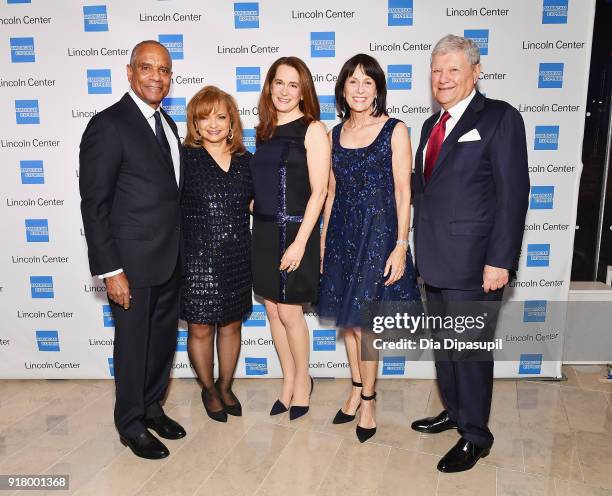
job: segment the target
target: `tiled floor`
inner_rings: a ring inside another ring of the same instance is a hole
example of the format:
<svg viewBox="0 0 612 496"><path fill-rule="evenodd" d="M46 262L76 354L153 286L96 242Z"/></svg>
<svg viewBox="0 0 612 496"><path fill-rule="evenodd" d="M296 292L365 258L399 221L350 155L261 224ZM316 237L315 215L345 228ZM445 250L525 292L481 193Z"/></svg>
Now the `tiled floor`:
<svg viewBox="0 0 612 496"><path fill-rule="evenodd" d="M184 425L189 435L183 440L166 442L172 455L161 462L138 459L120 444L112 423L113 381L0 381L0 474L70 474L70 493L85 496L253 495L338 495L541 496L612 496L612 385L599 382L604 370L592 367L564 367L567 382L496 381L491 422L496 439L491 455L466 474L439 474L435 467L439 457L453 445L458 435L452 431L428 437L411 431L409 422L425 414L437 414L441 406L433 380L381 380L378 384L379 399L377 405L379 429L372 441L360 446L354 435L355 423L336 426L330 422L349 388L348 380L316 380L310 414L290 424L286 415L270 418L267 411L276 398L279 380L259 379L237 380L234 388L244 407L244 416L222 424L209 420L201 405L198 384L192 380L173 380L165 410ZM48 494L59 496L66 491L53 491Z"/></svg>

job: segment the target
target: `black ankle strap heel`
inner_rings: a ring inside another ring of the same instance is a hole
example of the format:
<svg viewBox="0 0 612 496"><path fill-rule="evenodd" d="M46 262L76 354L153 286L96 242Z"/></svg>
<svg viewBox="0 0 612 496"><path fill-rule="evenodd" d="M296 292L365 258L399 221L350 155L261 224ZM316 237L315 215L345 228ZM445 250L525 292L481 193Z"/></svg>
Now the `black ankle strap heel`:
<svg viewBox="0 0 612 496"><path fill-rule="evenodd" d="M358 425L356 427L356 434L359 441L363 443L375 435L377 429L376 427L370 428L365 428ZM361 393L361 399L364 401L370 401L376 399L377 394L375 391L372 395L366 396Z"/></svg>

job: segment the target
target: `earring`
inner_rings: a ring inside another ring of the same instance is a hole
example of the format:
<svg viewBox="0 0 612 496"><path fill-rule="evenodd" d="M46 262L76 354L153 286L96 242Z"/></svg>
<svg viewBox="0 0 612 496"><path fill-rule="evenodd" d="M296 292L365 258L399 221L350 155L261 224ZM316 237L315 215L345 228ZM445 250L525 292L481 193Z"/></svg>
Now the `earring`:
<svg viewBox="0 0 612 496"><path fill-rule="evenodd" d="M227 141L230 142L232 141L234 136L233 135L233 131L231 128L230 131L227 137Z"/></svg>

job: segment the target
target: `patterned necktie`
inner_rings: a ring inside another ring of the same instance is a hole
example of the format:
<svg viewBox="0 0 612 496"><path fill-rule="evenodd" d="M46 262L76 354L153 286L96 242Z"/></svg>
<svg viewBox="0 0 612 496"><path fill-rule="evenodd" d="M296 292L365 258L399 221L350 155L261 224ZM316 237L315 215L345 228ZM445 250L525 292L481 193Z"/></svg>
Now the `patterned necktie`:
<svg viewBox="0 0 612 496"><path fill-rule="evenodd" d="M154 115L155 121L155 133L158 143L163 154L172 162L171 150L169 143L165 134L161 120L161 114L159 111L155 111Z"/></svg>
<svg viewBox="0 0 612 496"><path fill-rule="evenodd" d="M449 112L444 112L444 113L439 121L433 128L428 141L425 162L424 175L426 181L429 181L435 166L445 136L447 120L451 117Z"/></svg>

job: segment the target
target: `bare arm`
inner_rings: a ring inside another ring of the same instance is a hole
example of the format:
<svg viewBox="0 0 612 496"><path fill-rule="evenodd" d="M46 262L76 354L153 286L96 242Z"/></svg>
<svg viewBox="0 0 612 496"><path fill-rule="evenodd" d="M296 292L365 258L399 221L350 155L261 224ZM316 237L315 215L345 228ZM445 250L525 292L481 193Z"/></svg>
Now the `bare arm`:
<svg viewBox="0 0 612 496"><path fill-rule="evenodd" d="M323 213L323 223L321 237L321 241L320 258L321 256L320 272L323 273L323 261L325 248L326 238L331 212L335 197L335 192L336 186L335 177L333 173L333 170L330 165L329 177L327 191L327 196L325 202ZM332 130L328 134L330 144L330 148L332 145Z"/></svg>
<svg viewBox="0 0 612 496"><path fill-rule="evenodd" d="M281 260L280 270L296 270L300 263L304 253L306 245L314 227L318 224L320 213L326 198L330 165L331 149L325 127L321 122L317 121L310 124L305 137L305 145L311 194L305 210L304 217L294 241L286 250ZM291 263L296 264L290 268Z"/></svg>
<svg viewBox="0 0 612 496"><path fill-rule="evenodd" d="M408 237L410 221L410 203L411 199L410 178L412 167L412 153L410 139L407 128L404 123L398 123L393 132L391 141L392 153L392 168L394 183L394 192L398 222L398 241L407 241ZM405 270L407 245L398 244L391 253L386 263L384 275L389 277L384 285L390 285L398 281L403 275Z"/></svg>

